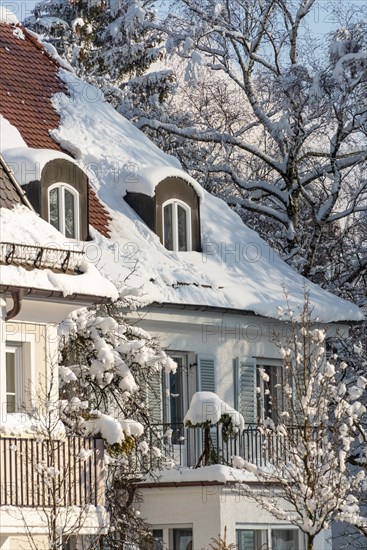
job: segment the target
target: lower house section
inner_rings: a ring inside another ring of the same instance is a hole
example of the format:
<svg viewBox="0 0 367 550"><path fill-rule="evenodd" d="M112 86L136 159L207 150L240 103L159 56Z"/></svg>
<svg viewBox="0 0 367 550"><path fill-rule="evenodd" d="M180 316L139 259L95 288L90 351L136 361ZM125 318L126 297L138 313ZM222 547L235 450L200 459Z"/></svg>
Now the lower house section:
<svg viewBox="0 0 367 550"><path fill-rule="evenodd" d="M292 525L278 520L264 510L254 501L244 496L240 485L228 485L204 482L200 484L166 484L144 485L141 490L143 499L140 510L142 515L151 525L156 544L156 550L207 550L219 536L223 537L226 528L227 544L237 544L237 550L306 550L306 541L301 531ZM317 538L314 546L315 550L331 550L330 535L329 531L324 531Z"/></svg>
<svg viewBox="0 0 367 550"><path fill-rule="evenodd" d="M51 538L59 537L66 542L62 550L76 550L83 547L79 543L84 537L95 536L106 533L109 525L109 517L105 507L105 481L104 448L102 439L80 437L46 438L40 437L0 437L0 550L49 550Z"/></svg>
<svg viewBox="0 0 367 550"><path fill-rule="evenodd" d="M33 508L19 508L10 506L0 508L0 550L50 550L50 510ZM85 507L58 508L57 513L57 529L66 536L62 537L69 542L63 546L63 550L76 550L79 546L77 540L89 535L106 534L109 523L109 516L104 507L90 505ZM72 532L77 534L69 536Z"/></svg>

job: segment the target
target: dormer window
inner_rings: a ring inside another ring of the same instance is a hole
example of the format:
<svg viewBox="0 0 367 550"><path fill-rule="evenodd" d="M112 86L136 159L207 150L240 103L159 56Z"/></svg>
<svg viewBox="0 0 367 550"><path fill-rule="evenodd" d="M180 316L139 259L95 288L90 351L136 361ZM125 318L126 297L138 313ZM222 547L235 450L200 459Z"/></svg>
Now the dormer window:
<svg viewBox="0 0 367 550"><path fill-rule="evenodd" d="M163 220L163 239L164 245L168 250L177 251L187 251L192 250L191 229L191 208L183 202L179 200L171 200L164 203L162 208Z"/></svg>
<svg viewBox="0 0 367 550"><path fill-rule="evenodd" d="M49 222L57 229L68 238L77 239L79 238L79 195L77 191L69 185L58 183L49 188L48 194L49 198Z"/></svg>
<svg viewBox="0 0 367 550"><path fill-rule="evenodd" d="M86 173L74 163L64 158L57 158L46 163L41 172L40 180L30 181L24 188L27 196L33 207L40 217L48 222L68 238L85 241L89 238L89 198L88 178ZM97 207L93 203L93 208Z"/></svg>
<svg viewBox="0 0 367 550"><path fill-rule="evenodd" d="M125 200L144 221L150 229L156 233L164 247L169 250L178 252L183 251L201 251L200 210L200 197L196 190L190 183L179 177L172 176L166 178L156 185L154 197L142 193L129 191L125 196Z"/></svg>

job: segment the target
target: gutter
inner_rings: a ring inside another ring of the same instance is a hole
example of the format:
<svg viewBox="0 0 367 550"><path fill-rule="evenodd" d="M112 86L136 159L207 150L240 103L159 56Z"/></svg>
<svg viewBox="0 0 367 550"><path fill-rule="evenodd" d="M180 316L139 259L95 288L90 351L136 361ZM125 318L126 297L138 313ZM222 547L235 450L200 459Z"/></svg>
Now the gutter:
<svg viewBox="0 0 367 550"><path fill-rule="evenodd" d="M216 306L210 306L195 304L189 304L158 302L153 302L148 306L141 308L142 311L151 309L149 308L170 309L209 312L215 312L221 314L229 314L242 316L246 316L250 315L256 317L267 320L282 322L278 319L273 317L268 317L258 314L251 310L243 310L232 308L228 308ZM349 326L361 325L365 320L358 321L345 319L346 320L318 322L322 325L336 325L345 324Z"/></svg>
<svg viewBox="0 0 367 550"><path fill-rule="evenodd" d="M62 291L49 290L45 289L37 289L29 287L23 287L7 285L0 285L0 293L11 294L14 299L14 296L19 295L15 300L18 302L17 307L21 306L21 302L24 297L32 299L40 298L46 300L52 299L59 302L67 302L72 301L84 303L103 304L111 302L111 298L103 296L98 296L87 294L76 293L72 294L64 295ZM11 310L10 310L8 315L15 310L15 304ZM19 313L20 309L12 316L13 317Z"/></svg>
<svg viewBox="0 0 367 550"><path fill-rule="evenodd" d="M5 319L5 321L8 321L18 315L21 309L22 303L23 293L23 289L19 289L17 292L13 292L11 293L13 301L13 305L12 309L7 312Z"/></svg>

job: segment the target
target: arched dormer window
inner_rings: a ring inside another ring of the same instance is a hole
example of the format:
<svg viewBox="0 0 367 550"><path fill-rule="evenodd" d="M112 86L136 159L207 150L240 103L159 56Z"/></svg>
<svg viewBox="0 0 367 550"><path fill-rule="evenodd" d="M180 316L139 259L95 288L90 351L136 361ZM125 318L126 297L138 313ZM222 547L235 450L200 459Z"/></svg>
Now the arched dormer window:
<svg viewBox="0 0 367 550"><path fill-rule="evenodd" d="M150 229L156 233L162 243L168 250L179 251L201 251L200 208L200 197L195 188L188 182L177 176L172 176L164 179L155 186L155 195L151 196L141 193L129 191L124 198Z"/></svg>
<svg viewBox="0 0 367 550"><path fill-rule="evenodd" d="M162 210L163 220L162 219L163 235L163 241L164 245L168 250L177 251L188 251L192 250L191 223L191 209L185 202L175 199L164 202Z"/></svg>
<svg viewBox="0 0 367 550"><path fill-rule="evenodd" d="M42 169L39 180L30 181L24 188L27 196L35 210L41 218L47 221L69 238L74 238L81 241L89 240L89 190L87 174L73 162L63 158L56 158L46 163ZM32 156L32 164L35 161Z"/></svg>
<svg viewBox="0 0 367 550"><path fill-rule="evenodd" d="M48 188L49 216L49 222L57 229L68 238L79 239L79 194L74 188L67 184L63 183L57 183Z"/></svg>

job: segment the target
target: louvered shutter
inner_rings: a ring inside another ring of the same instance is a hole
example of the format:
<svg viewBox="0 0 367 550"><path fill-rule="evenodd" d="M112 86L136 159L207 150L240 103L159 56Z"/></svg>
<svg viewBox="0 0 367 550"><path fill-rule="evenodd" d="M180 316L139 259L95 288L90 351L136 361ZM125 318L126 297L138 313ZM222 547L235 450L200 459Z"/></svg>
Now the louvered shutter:
<svg viewBox="0 0 367 550"><path fill-rule="evenodd" d="M163 420L163 403L162 380L162 372L154 372L149 377L147 394L148 400L148 408L150 416L150 420L152 424L162 424Z"/></svg>
<svg viewBox="0 0 367 550"><path fill-rule="evenodd" d="M238 409L242 414L247 425L256 423L257 415L256 383L256 361L252 359L237 358L236 362L237 372L237 383L235 386L237 393L235 401Z"/></svg>
<svg viewBox="0 0 367 550"><path fill-rule="evenodd" d="M216 389L215 364L214 357L204 356L198 356L198 391L209 391L215 393Z"/></svg>
<svg viewBox="0 0 367 550"><path fill-rule="evenodd" d="M215 362L214 357L205 355L206 356L198 356L197 360L198 366L198 391L207 391L211 392L216 393L216 385L215 366ZM217 446L217 428L215 425L210 431L211 441L215 449Z"/></svg>

